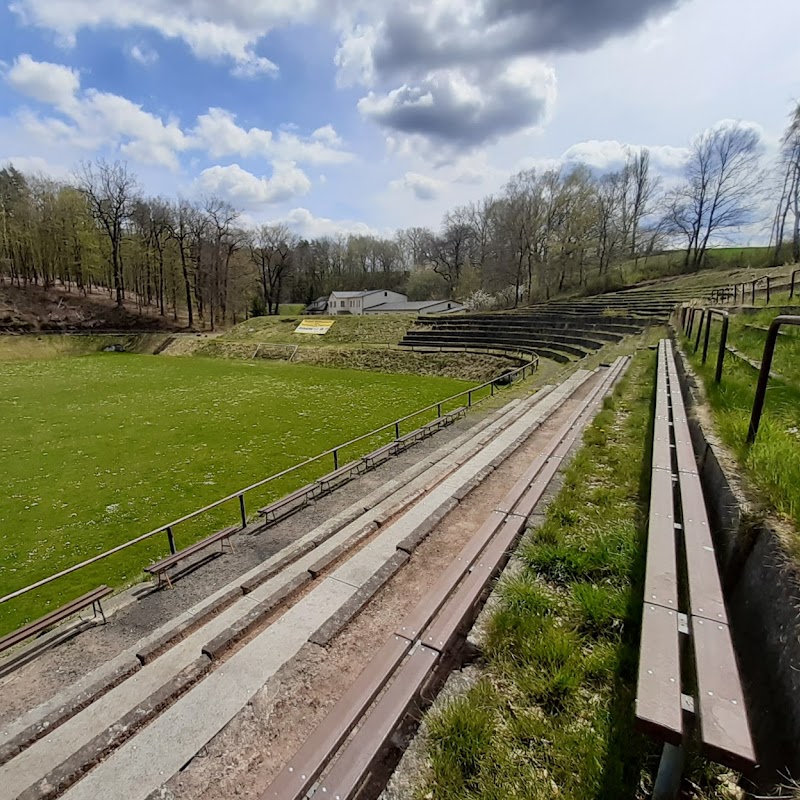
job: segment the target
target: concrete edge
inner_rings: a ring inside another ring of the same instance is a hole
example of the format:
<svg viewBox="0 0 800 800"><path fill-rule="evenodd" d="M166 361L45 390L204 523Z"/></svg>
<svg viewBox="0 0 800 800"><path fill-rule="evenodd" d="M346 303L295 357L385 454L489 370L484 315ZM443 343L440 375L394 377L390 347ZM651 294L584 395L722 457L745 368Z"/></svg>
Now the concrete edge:
<svg viewBox="0 0 800 800"><path fill-rule="evenodd" d="M445 501L407 536L397 543L396 550L405 552L410 555L419 545L444 518L448 514L458 505L458 501L454 496Z"/></svg>
<svg viewBox="0 0 800 800"><path fill-rule="evenodd" d="M34 723L0 746L0 765L4 764L42 738L52 730L65 722L109 692L141 668L143 662L132 656L129 661L115 669L111 674L97 682L73 698L66 704L54 710L50 714Z"/></svg>
<svg viewBox="0 0 800 800"><path fill-rule="evenodd" d="M309 638L309 642L326 648L334 638L357 616L380 589L409 561L410 557L408 553L398 550L367 582L363 584L353 596Z"/></svg>
<svg viewBox="0 0 800 800"><path fill-rule="evenodd" d="M343 555L348 552L362 540L378 530L379 526L377 522L370 522L361 528L346 540L332 549L308 567L308 573L315 578Z"/></svg>
<svg viewBox="0 0 800 800"><path fill-rule="evenodd" d="M205 644L201 649L202 654L213 661L219 660L227 650L254 631L276 608L282 604L293 594L305 585L313 580L313 576L308 572L302 572L277 590L266 599L255 606L247 613L238 619L228 628Z"/></svg>
<svg viewBox="0 0 800 800"><path fill-rule="evenodd" d="M298 560L318 546L317 541L313 541L304 543L281 559L264 569L241 584L241 593L246 595L250 593L283 569L290 564ZM334 535L335 531L330 534Z"/></svg>
<svg viewBox="0 0 800 800"><path fill-rule="evenodd" d="M207 673L211 665L210 658L202 655L124 716L53 769L45 776L19 795L18 800L51 800L68 789L107 755L133 736L144 725L187 691Z"/></svg>

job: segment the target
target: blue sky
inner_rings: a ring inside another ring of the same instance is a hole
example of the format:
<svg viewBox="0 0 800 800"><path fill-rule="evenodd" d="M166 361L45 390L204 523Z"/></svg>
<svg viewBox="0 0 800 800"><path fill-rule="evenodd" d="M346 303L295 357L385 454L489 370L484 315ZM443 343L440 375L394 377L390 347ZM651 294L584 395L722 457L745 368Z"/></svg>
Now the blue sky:
<svg viewBox="0 0 800 800"><path fill-rule="evenodd" d="M285 220L305 236L351 231L386 232L411 225L437 226L446 209L499 190L513 171L583 160L599 171L622 162L625 145L651 147L654 163L666 176L678 171L692 137L723 119L743 120L760 127L767 157L774 151L792 101L800 97L800 49L796 45L800 6L795 0L480 0L226 0L15 0L0 7L0 161L64 178L80 160L101 156L127 159L148 193L168 196L218 194L242 209L247 221Z"/></svg>

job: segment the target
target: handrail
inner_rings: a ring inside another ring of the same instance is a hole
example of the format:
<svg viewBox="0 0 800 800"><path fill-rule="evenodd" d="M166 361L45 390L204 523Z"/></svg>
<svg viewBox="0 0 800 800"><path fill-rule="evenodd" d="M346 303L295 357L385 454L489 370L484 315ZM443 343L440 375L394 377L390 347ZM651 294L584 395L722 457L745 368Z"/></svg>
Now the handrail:
<svg viewBox="0 0 800 800"><path fill-rule="evenodd" d="M791 279L791 285L790 290L789 299L793 299L794 295L795 287L796 276L800 273L800 269L797 269L792 272Z"/></svg>
<svg viewBox="0 0 800 800"><path fill-rule="evenodd" d="M247 493L329 456L334 456L334 469L338 469L338 454L340 450L363 441L387 430L394 428L396 440L400 438L400 424L427 412L437 409L438 418L442 416L442 406L467 395L469 407L473 405L472 394L491 386L492 397L497 378L461 392L423 408L337 446L248 486L223 498L95 556L8 594L0 598L0 604L4 603L39 588L161 533L167 533L171 553L175 553L176 549L172 530L175 526L193 519L224 504L238 499L239 503L242 528L247 526L247 518L244 494ZM521 373L524 381L528 368L533 375L538 367L538 358L504 375L513 383L515 377Z"/></svg>
<svg viewBox="0 0 800 800"><path fill-rule="evenodd" d="M706 317L707 309L703 307L700 311L700 320L697 333L694 349L695 354L698 350L704 323Z"/></svg>
<svg viewBox="0 0 800 800"><path fill-rule="evenodd" d="M792 315L781 315L774 318L769 329L762 358L760 373L755 395L746 442L750 445L754 443L758 432L763 411L775 348L780 328L784 325L800 326L800 316Z"/></svg>
<svg viewBox="0 0 800 800"><path fill-rule="evenodd" d="M727 311L719 309L713 309L711 308L707 310L707 318L702 360L703 365L706 363L709 344L711 324L714 316L719 316L722 320L722 329L715 375L715 383L719 384L721 381L727 342L728 332L730 319Z"/></svg>

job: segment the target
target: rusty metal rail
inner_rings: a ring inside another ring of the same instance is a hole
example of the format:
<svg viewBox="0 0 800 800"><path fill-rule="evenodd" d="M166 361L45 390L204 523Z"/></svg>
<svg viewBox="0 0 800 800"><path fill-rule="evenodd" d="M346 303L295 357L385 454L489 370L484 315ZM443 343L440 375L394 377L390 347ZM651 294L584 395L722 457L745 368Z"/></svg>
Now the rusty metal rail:
<svg viewBox="0 0 800 800"><path fill-rule="evenodd" d="M334 470L338 469L340 451L390 430L399 438L401 424L421 415L435 410L438 417L443 417L443 407L466 396L469 408L494 395L498 378L451 396L357 437L252 484L223 498L99 554L17 590L0 597L0 605L98 562L160 534L166 534L170 550L174 554L177 550L174 535L174 527L198 517L230 502L237 502L242 529L247 526L248 521L245 497L248 493L331 456L334 464ZM505 374L503 385L512 385L516 378L524 379L535 372L538 367L538 358ZM484 389L491 390L485 396L474 401L474 395Z"/></svg>

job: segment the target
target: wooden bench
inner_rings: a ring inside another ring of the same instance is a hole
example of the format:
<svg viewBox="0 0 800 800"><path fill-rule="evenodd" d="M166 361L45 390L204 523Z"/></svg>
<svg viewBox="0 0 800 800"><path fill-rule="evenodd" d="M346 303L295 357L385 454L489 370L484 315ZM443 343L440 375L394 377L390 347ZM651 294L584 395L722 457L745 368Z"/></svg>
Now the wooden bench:
<svg viewBox="0 0 800 800"><path fill-rule="evenodd" d="M302 507L306 505L310 499L321 493L321 487L318 481L303 487L280 499L262 508L258 509L258 513L264 516L266 522L274 522L283 517L279 517L279 512L284 511L289 511L298 501L302 501L298 507Z"/></svg>
<svg viewBox="0 0 800 800"><path fill-rule="evenodd" d="M220 543L223 553L226 542L233 552L234 549L229 538L241 528L237 526L230 526L163 559L145 568L145 572L157 577L159 587L162 581L162 575L170 588L174 588L168 570L186 558L216 543Z"/></svg>
<svg viewBox="0 0 800 800"><path fill-rule="evenodd" d="M96 618L99 612L105 624L106 620L101 604L101 600L113 593L113 588L103 585L38 619L0 638L0 653L5 651L26 640L42 633L53 625L66 619L91 605Z"/></svg>
<svg viewBox="0 0 800 800"><path fill-rule="evenodd" d="M388 444L364 456L363 460L367 467L371 469L383 462L383 461L396 454L397 450L397 441L393 441Z"/></svg>
<svg viewBox="0 0 800 800"><path fill-rule="evenodd" d="M318 483L323 494L332 491L336 486L349 480L353 473L360 474L366 470L366 464L363 458L353 461L327 474L319 479Z"/></svg>
<svg viewBox="0 0 800 800"><path fill-rule="evenodd" d="M645 581L636 706L636 724L638 729L665 744L653 797L674 797L679 787L687 743L696 739L703 756L737 770L746 770L756 763L745 704L708 518L671 344L664 339L659 345Z"/></svg>

